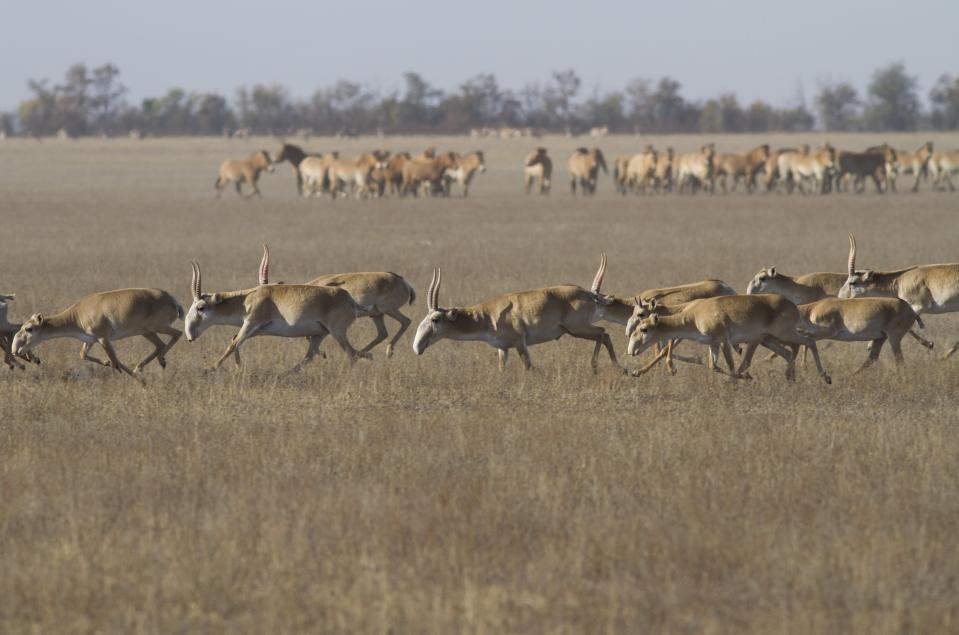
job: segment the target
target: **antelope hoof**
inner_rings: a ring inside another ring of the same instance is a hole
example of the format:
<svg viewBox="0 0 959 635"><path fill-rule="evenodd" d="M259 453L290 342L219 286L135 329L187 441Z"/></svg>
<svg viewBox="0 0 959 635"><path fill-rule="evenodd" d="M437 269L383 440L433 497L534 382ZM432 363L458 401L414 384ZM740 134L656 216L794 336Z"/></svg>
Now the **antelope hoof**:
<svg viewBox="0 0 959 635"><path fill-rule="evenodd" d="M388 344L385 353L387 358L391 358L393 356L394 348L392 344Z"/></svg>
<svg viewBox="0 0 959 635"><path fill-rule="evenodd" d="M832 379L830 375L823 373L822 377L824 381L827 385L831 385L832 383Z"/></svg>
<svg viewBox="0 0 959 635"><path fill-rule="evenodd" d="M157 360L160 366L160 367L165 369L167 364L166 360L162 357L158 357Z"/></svg>
<svg viewBox="0 0 959 635"><path fill-rule="evenodd" d="M929 350L932 350L934 347L934 343L930 341L920 341L920 344Z"/></svg>

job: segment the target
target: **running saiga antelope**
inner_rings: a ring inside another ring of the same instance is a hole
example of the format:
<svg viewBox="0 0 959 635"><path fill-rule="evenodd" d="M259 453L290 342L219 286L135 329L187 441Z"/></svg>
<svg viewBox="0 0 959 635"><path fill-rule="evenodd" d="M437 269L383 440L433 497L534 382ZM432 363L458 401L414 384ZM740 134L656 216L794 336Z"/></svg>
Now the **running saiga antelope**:
<svg viewBox="0 0 959 635"><path fill-rule="evenodd" d="M22 326L22 324L9 322L7 317L8 307L8 303L15 300L15 294L0 294L0 349L2 349L4 357L4 362L11 370L16 369L25 370L25 366L19 362L12 352L12 339ZM40 363L39 359L28 351L20 358L25 361L38 364Z"/></svg>
<svg viewBox="0 0 959 635"><path fill-rule="evenodd" d="M412 305L416 297L414 289L406 279L394 272L360 272L352 273L330 274L313 279L305 284L317 286L338 287L346 290L358 304L370 308L367 314L374 323L377 333L374 339L361 350L359 354L366 354L389 336L384 317L388 315L400 324L399 329L386 347L386 357L392 357L395 346L412 322L399 310L406 304ZM259 271L259 285L269 285L269 250L264 244L264 252Z"/></svg>
<svg viewBox="0 0 959 635"><path fill-rule="evenodd" d="M315 357L324 338L330 334L353 362L358 357L369 357L369 353L360 353L354 349L347 338L347 330L356 318L367 315L371 309L357 304L347 291L339 288L307 285L262 285L252 289L208 294L203 293L200 266L192 261L193 273L191 284L193 301L184 321L184 331L188 341L195 341L211 324L239 325L239 330L213 368L218 368L227 357L234 354L245 340L254 336L305 337L309 339L309 346L305 357L292 370L297 371Z"/></svg>
<svg viewBox="0 0 959 635"><path fill-rule="evenodd" d="M591 150L584 147L579 147L568 160L568 169L570 177L571 192L575 195L578 181L582 194L595 194L599 170L608 173L603 154L598 147Z"/></svg>
<svg viewBox="0 0 959 635"><path fill-rule="evenodd" d="M867 341L871 342L869 356L858 372L872 365L878 358L883 345L888 340L898 366L904 361L900 341L910 331L918 316L907 303L897 298L859 298L843 299L831 297L798 306L800 317L800 329L816 341L827 339L846 342Z"/></svg>
<svg viewBox="0 0 959 635"><path fill-rule="evenodd" d="M854 237L850 233L849 240L848 277L838 294L840 298L869 297L898 297L910 305L917 315L959 312L959 263L924 265L919 265L896 271L886 272L879 272L871 270L859 271L855 270L856 244ZM958 341L945 353L944 358L951 356L959 347Z"/></svg>
<svg viewBox="0 0 959 635"><path fill-rule="evenodd" d="M746 294L765 294L774 293L782 295L799 306L811 303L831 297L838 297L841 288L848 278L848 274L820 272L793 277L783 274L774 267L763 267L750 282L746 290ZM924 346L929 349L933 348L933 343L922 337L913 330L909 330L908 334L915 338Z"/></svg>
<svg viewBox="0 0 959 635"><path fill-rule="evenodd" d="M527 370L533 367L527 347L559 339L564 335L596 342L591 360L591 366L596 369L600 344L605 347L614 366L619 367L610 337L604 329L592 323L602 318L604 306L603 298L594 292L572 285L555 286L502 295L471 306L459 308L440 308L438 300L442 272L435 268L427 297L427 314L417 329L413 344L413 351L420 356L431 345L443 339L463 341L483 341L498 350L500 369L505 367L509 349L516 349Z"/></svg>
<svg viewBox="0 0 959 635"><path fill-rule="evenodd" d="M220 196L222 190L230 181L234 183L236 191L241 197L248 198L261 195L257 185L260 174L263 170L274 172L274 165L268 152L263 150L253 153L244 160L224 160L219 169L218 177L215 183L216 199ZM249 184L253 191L250 195L244 195L241 187L243 183Z"/></svg>
<svg viewBox="0 0 959 635"><path fill-rule="evenodd" d="M732 376L738 378L749 378L747 371L757 346L763 345L775 351L788 360L786 376L789 380L795 379L795 357L800 346L806 345L812 353L821 377L828 385L832 380L822 367L815 341L799 332L800 313L796 305L779 295L734 295L695 300L673 315L662 317L655 314L638 323L630 336L627 352L632 356L638 355L653 345L677 340L690 339L721 351ZM732 355L733 346L740 343L748 344L739 369L735 368ZM789 346L793 352L786 351L781 345Z"/></svg>
<svg viewBox="0 0 959 635"><path fill-rule="evenodd" d="M183 310L170 293L157 289L135 288L96 293L85 297L61 312L48 316L36 313L27 320L12 339L12 354L21 356L40 343L49 339L68 337L82 340L81 359L109 367L136 377L149 362L156 358L161 367L166 367L165 356L182 334L171 325L183 315ZM134 366L132 371L118 360L113 345L114 341L140 335L154 345L155 350ZM88 352L94 343L99 343L108 356L109 362L92 356ZM165 344L157 334L169 335L170 339Z"/></svg>
<svg viewBox="0 0 959 635"><path fill-rule="evenodd" d="M552 162L547 153L547 149L541 147L527 156L524 165L524 172L525 190L527 195L530 193L535 182L539 181L539 193L542 195L548 195L550 190L552 166Z"/></svg>

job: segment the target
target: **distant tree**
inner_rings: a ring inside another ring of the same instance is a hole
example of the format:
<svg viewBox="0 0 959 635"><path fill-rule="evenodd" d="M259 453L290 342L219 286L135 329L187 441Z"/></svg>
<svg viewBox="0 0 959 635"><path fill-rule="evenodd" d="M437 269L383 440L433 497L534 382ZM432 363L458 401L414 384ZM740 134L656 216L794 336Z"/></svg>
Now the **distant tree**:
<svg viewBox="0 0 959 635"><path fill-rule="evenodd" d="M0 113L0 133L6 136L13 136L16 132L16 116L12 113L8 112Z"/></svg>
<svg viewBox="0 0 959 635"><path fill-rule="evenodd" d="M443 96L443 92L433 87L417 73L408 72L403 75L405 86L405 92L398 109L398 124L411 132L425 131L436 119L436 108Z"/></svg>
<svg viewBox="0 0 959 635"><path fill-rule="evenodd" d="M651 97L655 132L679 132L698 127L699 114L698 109L692 108L680 94L681 84L677 81L669 77L662 77L658 83L655 91Z"/></svg>
<svg viewBox="0 0 959 635"><path fill-rule="evenodd" d="M902 63L895 63L876 71L869 86L869 97L864 114L865 123L870 129L902 131L915 129L919 121L920 104L917 92L917 79L913 76L908 75Z"/></svg>
<svg viewBox="0 0 959 635"><path fill-rule="evenodd" d="M775 129L776 125L776 114L774 108L760 100L756 100L744 111L745 126L747 131L754 132L766 132Z"/></svg>
<svg viewBox="0 0 959 635"><path fill-rule="evenodd" d="M562 71L553 71L552 76L552 83L543 94L545 109L555 122L563 126L570 127L575 124L573 113L574 100L581 87L581 80L574 70L569 69Z"/></svg>
<svg viewBox="0 0 959 635"><path fill-rule="evenodd" d="M591 127L600 127L604 126L614 131L620 131L627 128L627 120L624 110L626 99L625 94L618 92L613 92L602 95L596 91L594 96L585 102L579 110L578 118Z"/></svg>
<svg viewBox="0 0 959 635"><path fill-rule="evenodd" d="M827 131L848 131L853 129L857 126L859 119L861 102L855 88L848 83L840 83L836 84L822 84L815 100L821 126Z"/></svg>
<svg viewBox="0 0 959 635"><path fill-rule="evenodd" d="M629 106L628 115L634 130L642 132L652 131L655 124L655 107L651 82L647 79L638 78L629 82L625 90L626 100Z"/></svg>
<svg viewBox="0 0 959 635"><path fill-rule="evenodd" d="M125 86L119 82L120 70L115 66L108 63L94 69L90 83L92 87L92 95L89 102L91 127L97 131L110 132L116 123L116 118L121 107L123 97L127 90Z"/></svg>
<svg viewBox="0 0 959 635"><path fill-rule="evenodd" d="M954 130L959 128L959 77L954 78L949 75L942 75L930 92L929 96L932 107L931 120L933 127L942 130Z"/></svg>
<svg viewBox="0 0 959 635"><path fill-rule="evenodd" d="M717 99L710 99L701 105L698 121L698 127L700 132L708 134L720 133L724 131L720 105Z"/></svg>
<svg viewBox="0 0 959 635"><path fill-rule="evenodd" d="M209 135L218 135L225 129L230 129L236 125L235 117L224 97L216 94L202 94L194 96L193 101L195 105L194 112L195 119L194 132L198 134Z"/></svg>
<svg viewBox="0 0 959 635"><path fill-rule="evenodd" d="M60 127L60 119L57 104L56 89L49 89L47 80L28 80L28 86L34 97L20 103L18 110L19 120L24 131L28 134L37 136L54 134Z"/></svg>
<svg viewBox="0 0 959 635"><path fill-rule="evenodd" d="M788 132L803 132L811 130L816 122L814 117L803 103L795 107L782 109L777 111L777 129Z"/></svg>

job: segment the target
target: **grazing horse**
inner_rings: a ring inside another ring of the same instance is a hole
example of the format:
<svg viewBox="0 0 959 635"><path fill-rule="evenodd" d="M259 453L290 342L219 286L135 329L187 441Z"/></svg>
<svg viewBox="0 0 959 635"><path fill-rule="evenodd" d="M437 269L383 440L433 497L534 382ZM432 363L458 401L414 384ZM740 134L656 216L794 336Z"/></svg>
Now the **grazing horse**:
<svg viewBox="0 0 959 635"><path fill-rule="evenodd" d="M287 143L283 143L281 148L274 158L273 163L278 164L287 161L290 163L297 180L297 191L301 196L303 193L303 178L300 169L302 162L309 157L319 157L322 155L313 154L309 154L302 150L299 146Z"/></svg>
<svg viewBox="0 0 959 635"><path fill-rule="evenodd" d="M577 181L579 182L581 191L584 195L595 193L599 168L608 174L608 170L602 152L598 147L591 150L584 147L579 147L568 160L568 168L570 179L571 193L575 196Z"/></svg>
<svg viewBox="0 0 959 635"><path fill-rule="evenodd" d="M550 191L552 166L552 162L547 153L546 148L539 147L535 152L528 155L524 164L524 170L525 190L527 195L530 194L533 185L536 180L539 180L539 191L541 195L548 195Z"/></svg>
<svg viewBox="0 0 959 635"><path fill-rule="evenodd" d="M215 183L216 199L220 196L222 190L228 183L234 182L237 193L244 198L249 198L253 196L261 196L257 183L260 173L264 170L271 172L275 170L268 151L262 150L251 154L248 158L241 160L227 160L222 163L219 169L218 177ZM253 192L247 196L242 193L241 186L245 182L252 186Z"/></svg>
<svg viewBox="0 0 959 635"><path fill-rule="evenodd" d="M450 181L455 181L462 185L463 189L463 198L468 197L468 192L469 186L476 172L484 173L486 169L484 155L482 151L474 151L463 157L458 166L453 169L447 170L446 175L446 179Z"/></svg>

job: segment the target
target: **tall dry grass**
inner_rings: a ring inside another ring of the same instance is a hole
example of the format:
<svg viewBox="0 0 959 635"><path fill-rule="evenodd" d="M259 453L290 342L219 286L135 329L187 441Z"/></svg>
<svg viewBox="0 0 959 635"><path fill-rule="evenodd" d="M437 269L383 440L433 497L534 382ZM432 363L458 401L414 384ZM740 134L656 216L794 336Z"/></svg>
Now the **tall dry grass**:
<svg viewBox="0 0 959 635"><path fill-rule="evenodd" d="M835 345L822 352L836 383L826 388L809 369L792 385L784 381L782 363L756 362L753 382L733 382L681 364L678 376L623 377L604 361L596 375L588 370L591 343L564 340L530 349L537 369L526 374L515 360L500 374L494 351L484 345L441 342L416 358L404 339L394 359L349 364L338 349L324 344L330 357L291 377L283 373L304 353L306 342L258 338L245 345L244 368L205 372L233 333L217 328L172 350L166 371L151 366L146 387L78 360L78 343L58 340L38 348L44 365L0 376L0 630L7 632L791 632L941 633L956 630L959 571L959 435L956 391L959 361L941 362L914 343L906 345L907 366L851 375L866 355L863 345ZM209 290L240 288L254 282L261 240L272 245L275 280L297 281L334 271L393 269L411 278L422 298L406 312L418 322L431 267L444 266L443 305L463 305L502 292L562 282L589 283L602 250L611 256L606 288L616 294L716 275L741 289L761 265L796 273L843 268L846 230L857 232L862 266L895 267L921 261L956 261L955 195L616 197L605 179L596 199L571 199L564 190L563 162L576 140L548 139L558 176L551 198L523 197L518 167L528 147L518 142L484 142L490 172L477 178L471 200L298 201L286 166L263 178L263 201L211 200L217 161L275 143L183 140L0 144L0 212L6 231L0 292L18 292L12 316L59 309L87 292L127 286L160 286L188 301L189 258L200 258ZM943 344L959 336L959 320L938 315L927 320L929 336ZM477 145L466 140L409 139L375 143L395 149ZM633 138L603 140L608 157L641 143ZM124 341L118 351L125 361L147 352L149 345ZM357 323L349 337L360 345L374 334L368 323ZM877 140L866 136L830 140L837 146L861 147ZM721 138L719 147L748 147L762 139ZM702 142L693 137L669 139L679 150ZM339 143L346 154L371 141ZM611 325L619 352L625 337ZM895 139L908 147L925 139Z"/></svg>

